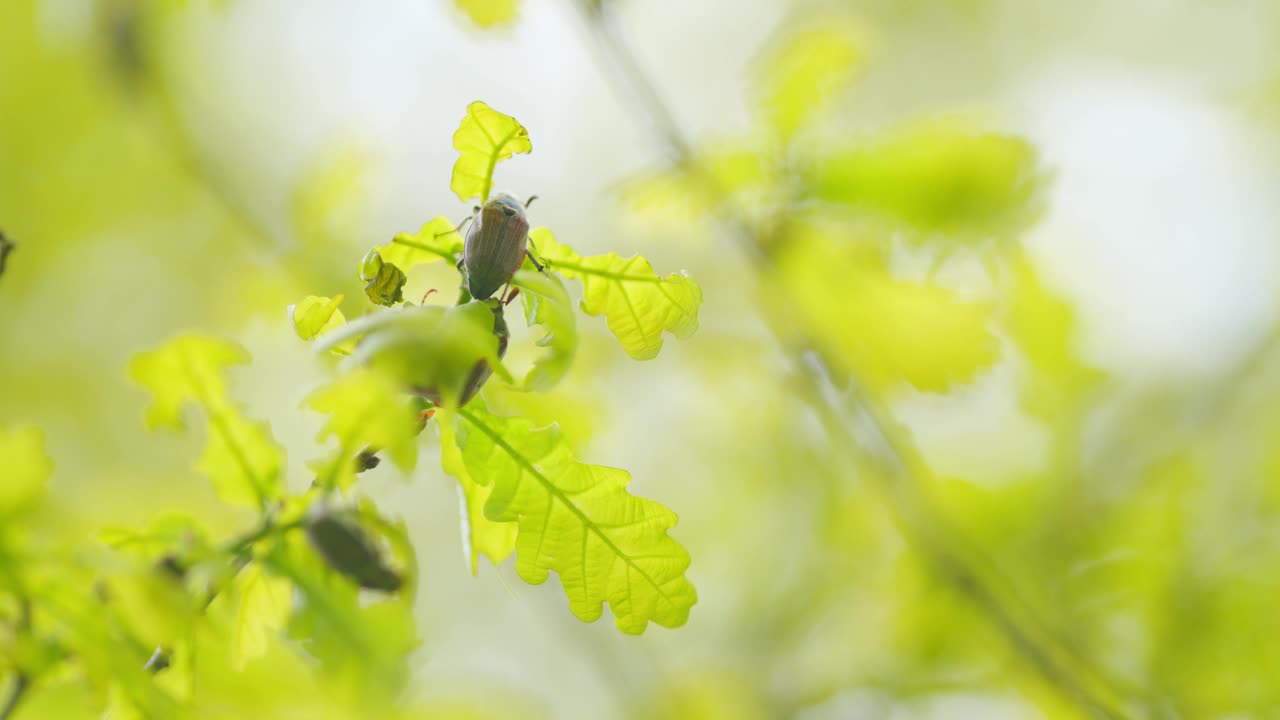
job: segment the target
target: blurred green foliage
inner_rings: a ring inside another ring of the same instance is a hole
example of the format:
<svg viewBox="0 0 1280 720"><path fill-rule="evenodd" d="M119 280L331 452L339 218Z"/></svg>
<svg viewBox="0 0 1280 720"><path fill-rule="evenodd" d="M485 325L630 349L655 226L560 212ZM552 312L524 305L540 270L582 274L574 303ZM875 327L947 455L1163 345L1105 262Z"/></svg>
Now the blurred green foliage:
<svg viewBox="0 0 1280 720"><path fill-rule="evenodd" d="M750 126L718 137L678 137L672 162L622 183L618 207L693 272L659 273L645 257L578 253L594 241L535 228L530 247L549 272L525 264L513 279L523 310L429 293L449 286L465 240L445 208L423 208L423 229L370 246L360 220L374 164L357 146L337 143L289 190L282 218L268 217L195 132L180 92L194 3L95 0L82 34L50 31L50 2L0 3L0 225L20 249L0 261L0 717L533 717L562 715L595 689L629 717L1271 717L1280 706L1273 598L1280 557L1274 333L1229 377L1137 393L1084 358L1078 313L1021 241L1045 208L1051 176L1032 144L957 112L906 118L869 131L851 117L879 56L894 50L872 25L807 5L766 43L749 79ZM983 423L976 393L1004 392L1043 444L1029 453L1011 440L980 448L993 477L956 473L910 418L921 402L949 406L963 423ZM456 492L465 569L542 584L554 573L562 591L532 592L518 622L500 617L507 595L431 559L460 549L421 543L429 529L387 473ZM451 190L464 202L490 197L498 163L534 149L527 128L479 100L457 125ZM615 3L580 2L588 30L624 58L619 93L659 104L663 93L629 87ZM460 0L451 4L479 28L514 27L520 2ZM940 2L868 9L899 24L916 11L982 17L990 2ZM650 622L679 631L620 639L593 625L606 604L623 634L642 634ZM633 472L582 461L619 456ZM467 665L458 648L479 648L482 669ZM632 475L663 504L630 494ZM568 661L589 665L591 681L576 679ZM146 435L144 426L197 432Z"/></svg>

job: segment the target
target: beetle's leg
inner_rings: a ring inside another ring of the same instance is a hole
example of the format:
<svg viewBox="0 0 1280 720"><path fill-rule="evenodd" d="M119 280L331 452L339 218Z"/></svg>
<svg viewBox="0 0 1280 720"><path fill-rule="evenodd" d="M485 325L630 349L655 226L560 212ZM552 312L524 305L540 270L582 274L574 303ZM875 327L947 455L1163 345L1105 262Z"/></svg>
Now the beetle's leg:
<svg viewBox="0 0 1280 720"><path fill-rule="evenodd" d="M523 206L527 209L531 205L533 201L539 198L537 194L530 196Z"/></svg>
<svg viewBox="0 0 1280 720"><path fill-rule="evenodd" d="M529 255L529 261L537 268L539 273L543 273L547 272L547 268L543 268L543 264L539 263L538 258L534 258L534 253L533 255L526 246L525 255ZM528 245L532 245L531 241ZM534 250L538 250L535 246Z"/></svg>
<svg viewBox="0 0 1280 720"><path fill-rule="evenodd" d="M521 290L517 287L513 287L515 288L510 288L510 291L507 295L503 302L503 305L506 306L513 302L519 294Z"/></svg>
<svg viewBox="0 0 1280 720"><path fill-rule="evenodd" d="M425 304L428 297L433 294L437 292L437 289L433 288L427 291L422 298L419 304Z"/></svg>

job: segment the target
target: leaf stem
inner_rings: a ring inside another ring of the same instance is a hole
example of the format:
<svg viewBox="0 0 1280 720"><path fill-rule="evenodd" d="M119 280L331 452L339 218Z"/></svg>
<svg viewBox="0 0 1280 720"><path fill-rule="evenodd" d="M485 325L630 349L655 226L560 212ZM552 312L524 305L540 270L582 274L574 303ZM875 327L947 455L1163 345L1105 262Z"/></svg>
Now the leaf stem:
<svg viewBox="0 0 1280 720"><path fill-rule="evenodd" d="M1093 718L1129 718L1128 706L1100 672L1088 668L1063 641L1048 631L1012 589L1012 584L938 513L923 502L919 489L925 476L910 441L902 437L890 412L862 388L857 377L841 377L850 387L854 406L860 410L877 441L875 449L855 434L845 416L845 404L834 390L832 365L809 339L787 342L796 336L778 319L771 319L770 330L800 370L809 388L809 402L819 414L834 444L858 460L860 465L884 471L867 473L878 479L887 504L906 540L924 557L935 575L971 603L1045 682ZM605 2L574 0L593 36L630 99L649 116L656 137L667 147L675 164L698 177L717 200L725 220L761 274L768 272L768 257L775 240L735 213L723 211L730 202L713 178L698 169L691 147L658 91L629 48L624 35Z"/></svg>

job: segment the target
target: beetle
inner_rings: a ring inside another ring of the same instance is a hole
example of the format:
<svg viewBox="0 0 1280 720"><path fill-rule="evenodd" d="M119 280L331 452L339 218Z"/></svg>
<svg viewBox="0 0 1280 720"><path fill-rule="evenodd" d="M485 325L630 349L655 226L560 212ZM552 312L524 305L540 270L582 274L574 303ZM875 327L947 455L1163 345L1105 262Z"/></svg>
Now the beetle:
<svg viewBox="0 0 1280 720"><path fill-rule="evenodd" d="M463 256L458 265L464 271L468 291L473 299L482 300L490 297L501 287L509 282L527 255L540 272L543 268L528 249L529 224L526 209L533 199L523 205L509 194L498 194L486 202L475 214L465 236Z"/></svg>

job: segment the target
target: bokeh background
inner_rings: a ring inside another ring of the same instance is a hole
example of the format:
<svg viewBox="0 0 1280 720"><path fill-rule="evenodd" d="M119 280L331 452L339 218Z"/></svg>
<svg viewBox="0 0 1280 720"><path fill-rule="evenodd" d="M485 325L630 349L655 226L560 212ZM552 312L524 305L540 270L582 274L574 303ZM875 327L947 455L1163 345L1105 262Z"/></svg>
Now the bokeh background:
<svg viewBox="0 0 1280 720"><path fill-rule="evenodd" d="M235 393L289 451L290 486L305 488L320 420L298 404L330 371L293 333L286 307L306 295L347 295L349 315L359 314L358 261L367 249L441 214L462 219L470 210L448 191L452 133L469 101L482 99L528 127L535 150L498 168L498 188L539 197L530 216L582 253L643 253L661 273L686 269L705 289L700 331L644 364L628 360L599 319L581 318L582 349L568 380L543 398L491 388L498 403L563 427L584 460L629 469L634 491L676 510L700 598L686 627L623 637L607 619L587 626L569 615L556 580L531 588L507 564L469 576L459 541L455 481L439 472L430 438L411 478L385 465L361 480L371 497L407 520L420 562L419 633L408 700L493 717L1015 718L1077 715L1030 662L904 539L881 492L832 447L759 310L777 297L715 220L681 207L635 201L634 182L666 168L669 158L626 88L605 68L587 23L568 0L526 0L514 25L482 30L447 0L292 4L255 0L163 4L117 0L7 0L0 4L0 228L18 244L0 281L0 424L42 427L56 465L41 531L50 547L91 543L104 526L144 526L162 511L182 510L229 534L252 520L223 506L191 467L200 437L144 430L144 393L126 378L129 358L193 327L243 343L255 360L234 372ZM1008 309L1000 361L944 393L901 389L884 401L929 468L925 492L1039 615L1143 717L1279 717L1280 480L1277 331L1280 205L1280 6L1273 2L945 0L619 2L613 11L682 129L700 145L758 137L756 93L770 47L812 22L853 22L865 33L868 58L857 85L830 107L818 138L869 136L940 113L1028 141L1042 177L1037 214L996 245L960 257L916 248L902 263L931 268L940 282ZM1002 262L1035 274L1040 296L1019 306L982 268ZM446 267L415 270L406 296L451 286ZM37 717L54 705L36 695L27 707Z"/></svg>

